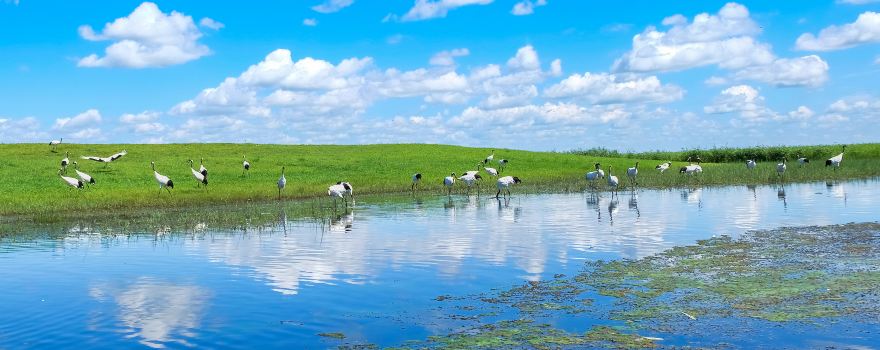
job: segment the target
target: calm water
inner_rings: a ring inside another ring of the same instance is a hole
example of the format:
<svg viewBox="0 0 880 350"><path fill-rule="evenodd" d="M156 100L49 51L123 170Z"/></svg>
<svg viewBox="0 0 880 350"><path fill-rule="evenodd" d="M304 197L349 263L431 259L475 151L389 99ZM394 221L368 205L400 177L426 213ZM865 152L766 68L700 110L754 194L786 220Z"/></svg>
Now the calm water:
<svg viewBox="0 0 880 350"><path fill-rule="evenodd" d="M266 213L278 217L276 226L237 231L199 226L184 233L107 234L79 227L48 233L45 238L0 240L0 348L61 348L214 347L247 348L279 347L324 348L338 343L315 335L322 332L344 332L350 339L390 345L447 331L451 322L437 314L435 298L440 295L465 295L582 270L584 260L642 257L717 234L739 234L747 230L788 226L817 225L878 220L877 203L880 187L875 180L869 181L771 186L623 192L613 200L607 192L596 197L586 194L517 195L508 201L491 198L426 196L410 199L360 200L352 213L338 216L327 226L310 221L287 220L284 212Z"/></svg>

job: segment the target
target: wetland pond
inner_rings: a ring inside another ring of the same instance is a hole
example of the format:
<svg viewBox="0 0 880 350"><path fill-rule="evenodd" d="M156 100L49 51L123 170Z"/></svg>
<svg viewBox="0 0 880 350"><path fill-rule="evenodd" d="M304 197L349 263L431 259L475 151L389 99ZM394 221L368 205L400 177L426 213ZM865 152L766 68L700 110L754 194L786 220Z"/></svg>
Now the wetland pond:
<svg viewBox="0 0 880 350"><path fill-rule="evenodd" d="M246 219L230 226L198 221L199 213L188 213L192 225L163 226L161 219L123 229L100 223L58 223L9 228L0 238L0 348L386 348L627 348L684 346L742 348L873 348L880 344L880 231L878 221L879 182L874 179L843 182L683 189L623 191L613 199L609 193L516 194L509 200L464 195L440 196L434 194L358 198L354 208L325 220L296 218L282 206L267 204L256 209L261 220ZM236 216L234 208L207 210L205 216Z"/></svg>

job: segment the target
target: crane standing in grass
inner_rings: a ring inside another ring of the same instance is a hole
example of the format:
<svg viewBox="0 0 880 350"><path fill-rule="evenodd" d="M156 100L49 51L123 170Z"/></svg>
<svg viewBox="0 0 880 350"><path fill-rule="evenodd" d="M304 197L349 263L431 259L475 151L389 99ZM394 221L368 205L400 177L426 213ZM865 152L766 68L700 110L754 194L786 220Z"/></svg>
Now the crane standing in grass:
<svg viewBox="0 0 880 350"><path fill-rule="evenodd" d="M506 166L507 165L509 161L506 159L502 159L498 161L499 165L499 172L503 171Z"/></svg>
<svg viewBox="0 0 880 350"><path fill-rule="evenodd" d="M81 180L75 178L69 177L62 175L62 170L64 169L59 169L59 170L58 174L63 181L69 186L74 188L81 189L83 188L83 184Z"/></svg>
<svg viewBox="0 0 880 350"><path fill-rule="evenodd" d="M783 157L780 163L777 164L776 169L777 174L781 179L784 183L784 174L787 168L786 163L786 159L787 158Z"/></svg>
<svg viewBox="0 0 880 350"><path fill-rule="evenodd" d="M200 164L199 173L201 173L207 180L208 172L208 171L204 165L204 158L201 158L200 160Z"/></svg>
<svg viewBox="0 0 880 350"><path fill-rule="evenodd" d="M755 160L751 159L750 159L746 161L746 165L747 169L752 170L756 168L757 164Z"/></svg>
<svg viewBox="0 0 880 350"><path fill-rule="evenodd" d="M495 150L492 150L491 154L484 159L483 163L486 164L490 163L494 158L495 152Z"/></svg>
<svg viewBox="0 0 880 350"><path fill-rule="evenodd" d="M411 191L414 192L417 185L421 182L422 176L422 174L421 173L417 173L412 175L412 180Z"/></svg>
<svg viewBox="0 0 880 350"><path fill-rule="evenodd" d="M60 161L62 172L65 173L67 172L67 168L70 163L69 156L69 152L66 152L65 157Z"/></svg>
<svg viewBox="0 0 880 350"><path fill-rule="evenodd" d="M62 138L58 140L53 140L49 142L49 145L51 149L51 152L56 152L57 146L61 144L63 140L63 138Z"/></svg>
<svg viewBox="0 0 880 350"><path fill-rule="evenodd" d="M73 163L75 171L77 175L77 176L83 183L92 184L92 185L96 183L94 178L88 174L81 171L80 172L78 164L75 160Z"/></svg>
<svg viewBox="0 0 880 350"><path fill-rule="evenodd" d="M835 171L839 168L842 162L846 148L848 146L844 145L841 153L833 157L826 160L825 165L826 167L831 166L833 167Z"/></svg>
<svg viewBox="0 0 880 350"><path fill-rule="evenodd" d="M251 167L251 165L247 160L245 156L243 156L243 164L242 162L243 168L242 175L248 174Z"/></svg>
<svg viewBox="0 0 880 350"><path fill-rule="evenodd" d="M670 162L665 162L656 166L655 169L659 171L661 174L668 170L670 168L671 164Z"/></svg>
<svg viewBox="0 0 880 350"><path fill-rule="evenodd" d="M802 157L799 152L797 155L797 160L799 164L799 166L803 167L804 165L809 164L809 159L805 157Z"/></svg>
<svg viewBox="0 0 880 350"><path fill-rule="evenodd" d="M164 188L170 195L171 191L169 190L174 188L173 181L167 176L163 175L159 173L155 170L155 163L151 160L151 168L154 172L154 177L155 181L159 184L159 194L161 194L161 190Z"/></svg>
<svg viewBox="0 0 880 350"><path fill-rule="evenodd" d="M639 162L637 160L634 167L631 167L627 169L627 175L630 181L630 183L631 187L635 187L638 184L637 179Z"/></svg>
<svg viewBox="0 0 880 350"><path fill-rule="evenodd" d="M285 167L282 167L281 171L281 175L277 183L278 191L278 199L282 199L282 192L286 186L287 181L285 175Z"/></svg>
<svg viewBox="0 0 880 350"><path fill-rule="evenodd" d="M191 172L193 177L198 181L197 186L197 187L203 185L207 188L208 182L207 176L204 174L198 171L194 168L194 163L192 159L188 160L191 166Z"/></svg>

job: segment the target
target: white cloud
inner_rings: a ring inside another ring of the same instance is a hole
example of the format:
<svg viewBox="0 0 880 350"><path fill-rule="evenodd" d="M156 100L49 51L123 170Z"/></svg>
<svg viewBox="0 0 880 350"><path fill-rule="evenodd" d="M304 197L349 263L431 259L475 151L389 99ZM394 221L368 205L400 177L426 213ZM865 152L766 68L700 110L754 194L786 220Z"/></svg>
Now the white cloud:
<svg viewBox="0 0 880 350"><path fill-rule="evenodd" d="M715 76L711 76L704 81L705 84L711 86L715 86L724 85L728 84L728 80L726 78Z"/></svg>
<svg viewBox="0 0 880 350"><path fill-rule="evenodd" d="M788 59L778 59L768 65L749 67L735 73L736 79L746 79L764 82L770 84L781 87L807 86L814 87L824 84L828 79L828 73L829 67L827 63L818 56L814 55L804 56L804 57Z"/></svg>
<svg viewBox="0 0 880 350"><path fill-rule="evenodd" d="M433 56L431 58L429 62L431 65L446 66L451 66L455 64L454 60L456 56L457 57L461 57L469 55L470 51L466 48L459 48L451 50L446 50L439 52Z"/></svg>
<svg viewBox="0 0 880 350"><path fill-rule="evenodd" d="M0 143L23 142L44 142L48 140L49 136L41 126L39 121L33 117L27 117L19 119L0 118Z"/></svg>
<svg viewBox="0 0 880 350"><path fill-rule="evenodd" d="M764 97L754 88L748 85L736 85L728 88L722 91L712 104L704 107L704 113L711 114L738 113L743 117L747 119L760 119L766 117L770 112L765 106Z"/></svg>
<svg viewBox="0 0 880 350"><path fill-rule="evenodd" d="M337 12L353 4L354 0L326 0L326 1L318 5L313 6L312 9L313 10L320 13L332 13Z"/></svg>
<svg viewBox="0 0 880 350"><path fill-rule="evenodd" d="M550 74L555 77L557 77L561 76L563 72L562 68L562 64L560 59L556 59L551 62L551 69Z"/></svg>
<svg viewBox="0 0 880 350"><path fill-rule="evenodd" d="M795 120L803 121L808 120L815 114L811 109L805 106L799 106L797 109L789 112L788 115L790 119Z"/></svg>
<svg viewBox="0 0 880 350"><path fill-rule="evenodd" d="M137 134L157 134L165 131L169 128L165 124L158 122L158 120L162 114L158 112L149 111L145 111L137 114L129 114L131 113L123 114L119 119L120 123L124 125L125 129L129 130Z"/></svg>
<svg viewBox="0 0 880 350"><path fill-rule="evenodd" d="M534 12L534 8L546 5L547 4L546 0L538 0L534 1L528 0L524 0L515 4L511 11L511 14L519 16L532 14Z"/></svg>
<svg viewBox="0 0 880 350"><path fill-rule="evenodd" d="M56 119L53 130L77 130L82 128L100 123L102 119L100 112L95 109L90 109L73 117L61 118Z"/></svg>
<svg viewBox="0 0 880 350"><path fill-rule="evenodd" d="M318 22L317 19L313 18L305 18L307 19L303 19L302 24L306 26L310 26L312 27L317 26Z"/></svg>
<svg viewBox="0 0 880 350"><path fill-rule="evenodd" d="M225 24L222 23L207 17L200 19L199 25L210 29L217 30L221 29L225 27Z"/></svg>
<svg viewBox="0 0 880 350"><path fill-rule="evenodd" d="M169 14L162 13L156 4L149 2L144 2L127 17L123 17L105 25L101 33L95 33L91 26L83 25L78 28L80 36L87 40L94 41L111 40L115 42L107 47L103 57L94 54L81 58L78 62L79 67L115 67L138 68L171 66L191 61L210 54L209 48L197 41L203 35L194 23L192 17L173 11Z"/></svg>
<svg viewBox="0 0 880 350"><path fill-rule="evenodd" d="M386 39L386 43L390 45L395 45L401 43L405 37L401 34L395 34L390 36Z"/></svg>
<svg viewBox="0 0 880 350"><path fill-rule="evenodd" d="M507 62L508 67L513 70L535 70L540 69L540 62L538 55L533 46L527 45L518 50L515 56L509 59Z"/></svg>
<svg viewBox="0 0 880 350"><path fill-rule="evenodd" d="M412 8L400 18L403 21L415 21L446 17L448 11L464 6L475 5L486 5L492 3L494 0L416 0Z"/></svg>
<svg viewBox="0 0 880 350"><path fill-rule="evenodd" d="M821 30L817 37L810 33L805 33L798 37L796 41L796 48L800 50L821 51L826 51L843 49L867 43L873 43L880 42L880 13L868 11L860 14L855 22L837 26L833 25Z"/></svg>
<svg viewBox="0 0 880 350"><path fill-rule="evenodd" d="M119 119L121 123L132 124L136 123L140 123L151 122L156 120L160 117L160 113L156 112L149 111L145 111L140 113L136 114L127 113L122 115Z"/></svg>
<svg viewBox="0 0 880 350"><path fill-rule="evenodd" d="M643 32L633 37L632 49L614 63L614 70L619 71L648 72L657 71L674 71L710 65L716 65L728 69L737 69L759 64L770 64L774 58L769 45L758 42L754 38L762 29L750 18L748 9L740 4L728 3L715 15L704 13L696 15L690 23L681 15L670 16L663 20L663 24L671 27L666 33L650 26Z"/></svg>
<svg viewBox="0 0 880 350"><path fill-rule="evenodd" d="M638 77L626 79L614 74L602 73L593 74L588 72L581 75L575 74L548 88L543 93L549 98L564 98L573 97L589 101L596 104L620 103L625 102L669 102L681 99L685 92L676 85L662 84L656 76Z"/></svg>
<svg viewBox="0 0 880 350"><path fill-rule="evenodd" d="M78 131L71 134L72 137L76 139L94 139L99 137L103 134L99 128L87 128ZM89 140L92 141L94 140Z"/></svg>

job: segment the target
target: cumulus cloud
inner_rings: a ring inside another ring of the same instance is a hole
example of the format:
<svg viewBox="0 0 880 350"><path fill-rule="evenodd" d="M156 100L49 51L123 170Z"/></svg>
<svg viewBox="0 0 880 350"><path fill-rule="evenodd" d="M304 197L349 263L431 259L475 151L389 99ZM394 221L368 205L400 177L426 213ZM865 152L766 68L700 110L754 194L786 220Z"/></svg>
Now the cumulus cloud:
<svg viewBox="0 0 880 350"><path fill-rule="evenodd" d="M685 92L677 85L662 84L656 76L626 78L613 74L602 73L594 74L588 72L581 75L572 75L558 83L551 86L544 91L545 96L552 98L564 98L573 97L586 100L596 104L620 103L625 102L669 102L681 99Z"/></svg>
<svg viewBox="0 0 880 350"><path fill-rule="evenodd" d="M313 18L307 18L302 21L302 23L303 25L308 26L313 26L311 27L317 26L318 23L317 19Z"/></svg>
<svg viewBox="0 0 880 350"><path fill-rule="evenodd" d="M671 27L666 31L662 31L650 26L643 32L633 37L631 50L616 61L613 67L615 71L649 72L658 71L675 71L709 65L717 65L723 68L736 69L758 64L769 64L774 58L769 45L758 42L754 38L762 29L750 18L748 9L742 5L728 2L717 14L702 13L695 16L690 23L683 15L674 15L663 20L663 25Z"/></svg>
<svg viewBox="0 0 880 350"><path fill-rule="evenodd" d="M123 126L123 128L128 130L137 134L155 134L166 131L168 128L165 124L158 122L158 121L162 113L151 111L145 111L137 114L128 113L124 114L119 117L119 121Z"/></svg>
<svg viewBox="0 0 880 350"><path fill-rule="evenodd" d="M313 10L320 13L334 13L339 11L353 4L354 0L326 0L326 1L318 5L313 6L312 9Z"/></svg>
<svg viewBox="0 0 880 350"><path fill-rule="evenodd" d="M101 32L97 33L88 25L81 25L78 30L81 37L90 41L114 41L105 50L104 57L94 54L81 58L78 62L79 67L119 67L132 68L163 67L185 63L210 54L210 49L197 41L202 35L191 17L175 11L168 14L162 12L156 4L149 2L143 2L130 15L106 24ZM211 26L223 25L210 19Z"/></svg>
<svg viewBox="0 0 880 350"><path fill-rule="evenodd" d="M75 116L66 118L57 118L52 130L75 130L101 123L102 119L100 112L95 109L90 109Z"/></svg>
<svg viewBox="0 0 880 350"><path fill-rule="evenodd" d="M28 117L17 119L0 117L0 143L23 142L43 142L48 140L49 136L41 126L39 121L33 117Z"/></svg>
<svg viewBox="0 0 880 350"><path fill-rule="evenodd" d="M765 100L756 89L748 85L736 85L728 88L722 91L720 95L714 100L712 104L704 107L704 112L708 114L719 114L734 113L738 114L740 118L749 123L761 122L775 117L775 113L765 106Z"/></svg>
<svg viewBox="0 0 880 350"><path fill-rule="evenodd" d="M829 65L817 55L811 55L798 58L786 59L778 59L767 65L749 67L734 73L738 79L745 79L759 81L781 87L809 86L814 87L824 84L828 79L828 75Z"/></svg>
<svg viewBox="0 0 880 350"><path fill-rule="evenodd" d="M462 57L471 54L467 48L458 48L451 50L445 50L438 53L431 57L429 62L431 65L446 66L451 66L455 64L454 60L456 56L457 57Z"/></svg>
<svg viewBox="0 0 880 350"><path fill-rule="evenodd" d="M534 1L528 0L524 0L515 4L510 13L517 16L529 15L533 13L536 7L545 6L548 2L545 0L538 0Z"/></svg>
<svg viewBox="0 0 880 350"><path fill-rule="evenodd" d="M199 25L210 29L217 30L221 29L225 27L225 24L222 23L207 17L200 19Z"/></svg>
<svg viewBox="0 0 880 350"><path fill-rule="evenodd" d="M724 85L728 84L728 80L726 78L722 77L715 76L711 76L704 81L705 84L711 86L715 86Z"/></svg>
<svg viewBox="0 0 880 350"><path fill-rule="evenodd" d="M472 5L486 5L492 3L494 0L416 0L412 8L400 18L403 21L417 21L445 17L449 11L460 7Z"/></svg>
<svg viewBox="0 0 880 350"><path fill-rule="evenodd" d="M821 30L817 36L810 33L805 33L798 37L796 41L796 48L800 50L819 51L828 51L848 48L863 44L880 42L880 13L869 11L859 15L855 22L846 24L839 26L833 25Z"/></svg>

